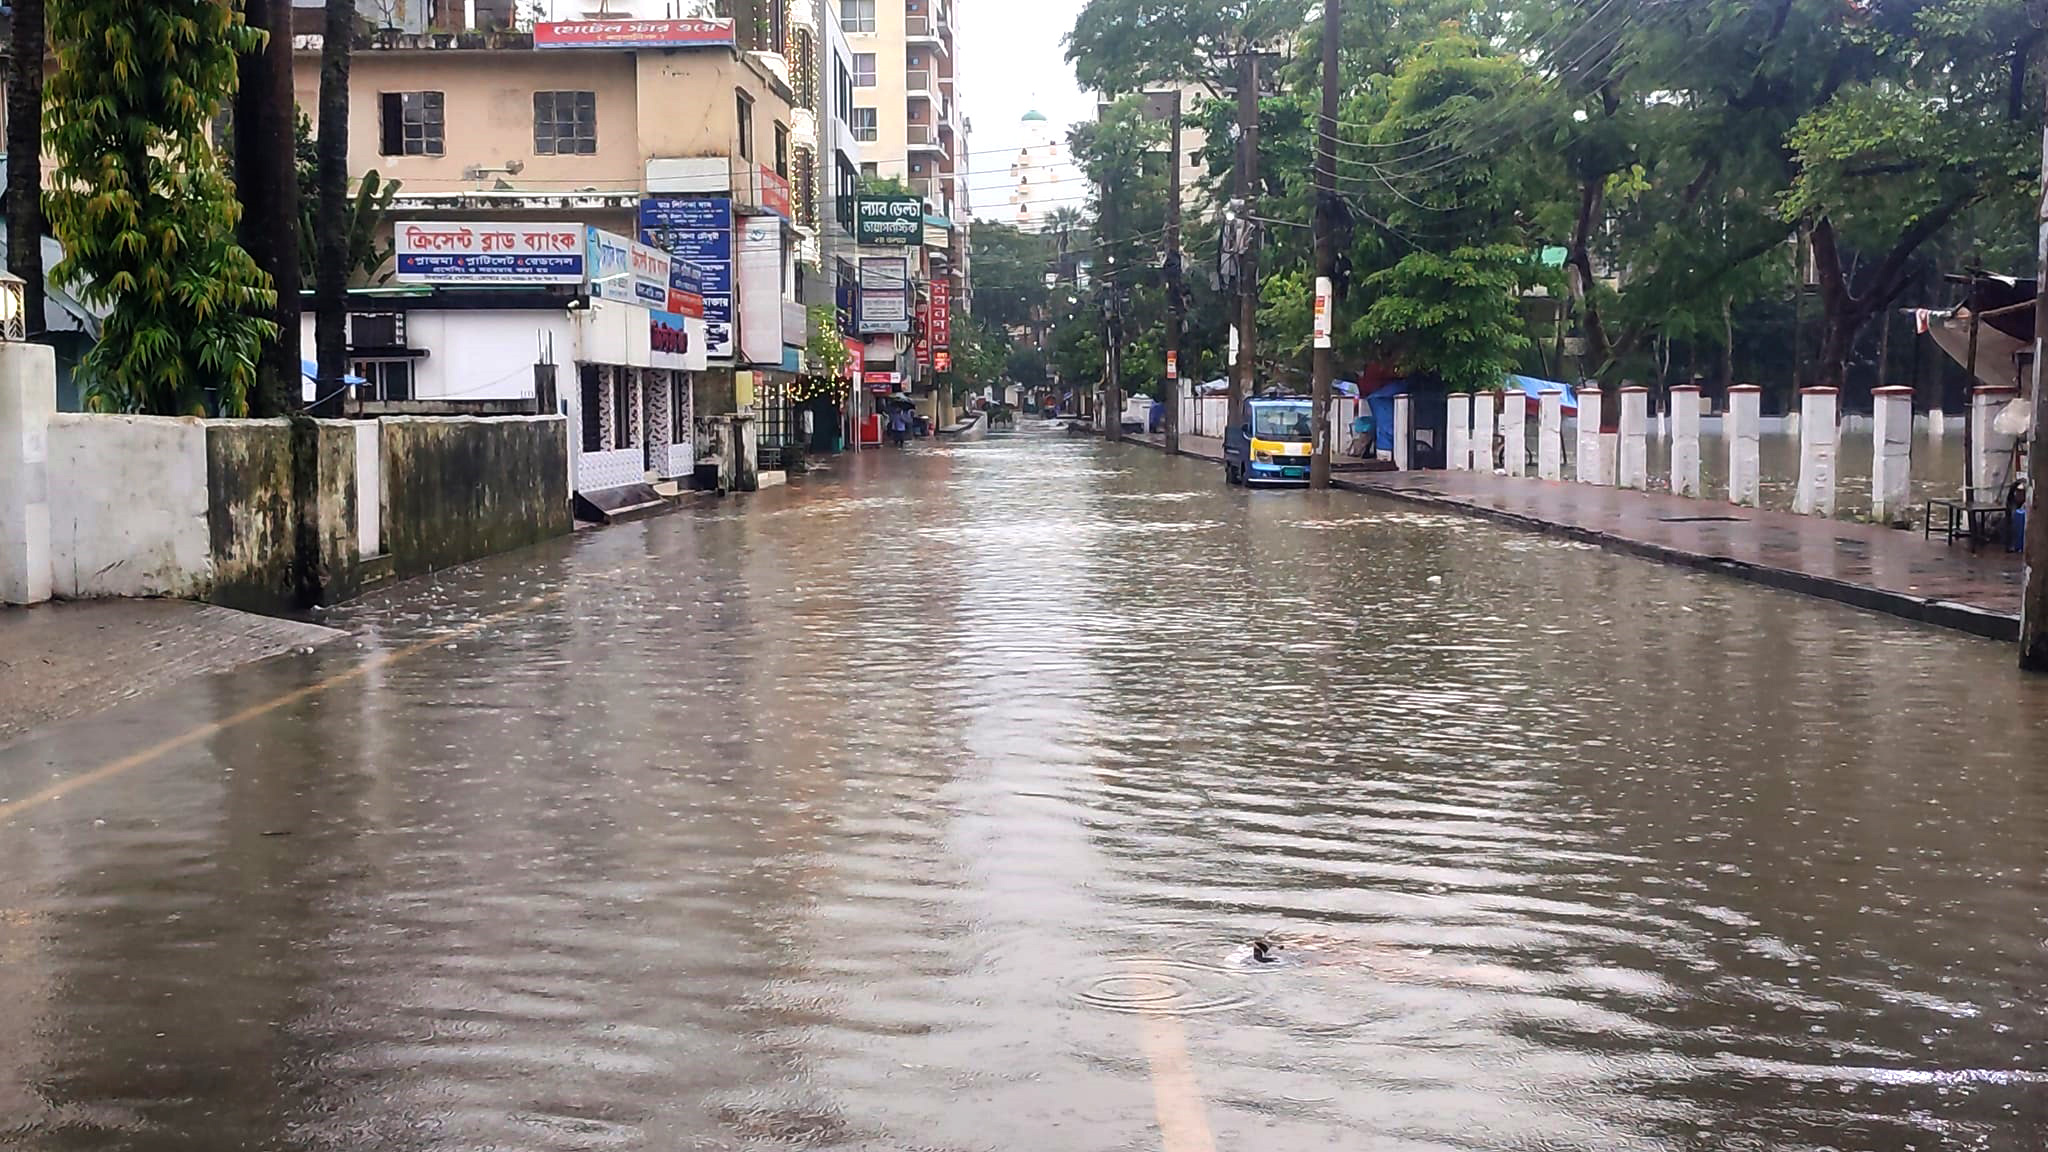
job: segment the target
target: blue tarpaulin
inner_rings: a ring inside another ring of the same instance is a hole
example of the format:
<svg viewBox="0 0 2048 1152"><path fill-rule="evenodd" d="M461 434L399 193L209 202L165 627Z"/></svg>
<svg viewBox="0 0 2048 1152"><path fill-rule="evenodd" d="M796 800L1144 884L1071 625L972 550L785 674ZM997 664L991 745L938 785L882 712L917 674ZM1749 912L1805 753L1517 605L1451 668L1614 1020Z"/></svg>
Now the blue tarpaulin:
<svg viewBox="0 0 2048 1152"><path fill-rule="evenodd" d="M1410 390L1410 383L1406 379L1390 381L1366 398L1375 424L1375 443L1378 451L1392 453L1394 445L1394 397ZM1511 387L1518 387L1534 402L1543 391L1560 390L1564 393L1561 406L1564 413L1577 413L1576 394L1569 385L1528 376L1510 375L1506 383Z"/></svg>
<svg viewBox="0 0 2048 1152"><path fill-rule="evenodd" d="M1511 385L1518 385L1531 400L1537 400L1543 391L1561 390L1563 394L1561 405L1563 413L1576 413L1577 407L1575 391L1567 384L1526 376L1510 375L1508 379Z"/></svg>

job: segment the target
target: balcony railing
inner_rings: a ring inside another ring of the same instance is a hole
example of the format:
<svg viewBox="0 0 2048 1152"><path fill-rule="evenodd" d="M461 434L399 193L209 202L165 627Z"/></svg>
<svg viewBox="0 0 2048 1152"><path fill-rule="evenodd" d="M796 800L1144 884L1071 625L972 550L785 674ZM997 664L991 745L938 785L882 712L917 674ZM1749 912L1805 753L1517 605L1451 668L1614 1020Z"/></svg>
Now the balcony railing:
<svg viewBox="0 0 2048 1152"><path fill-rule="evenodd" d="M906 126L906 140L909 147L942 150L943 144L935 127L929 124L912 122Z"/></svg>
<svg viewBox="0 0 2048 1152"><path fill-rule="evenodd" d="M909 94L927 99L931 98L933 90L933 73L928 69L911 69L906 71L906 87Z"/></svg>

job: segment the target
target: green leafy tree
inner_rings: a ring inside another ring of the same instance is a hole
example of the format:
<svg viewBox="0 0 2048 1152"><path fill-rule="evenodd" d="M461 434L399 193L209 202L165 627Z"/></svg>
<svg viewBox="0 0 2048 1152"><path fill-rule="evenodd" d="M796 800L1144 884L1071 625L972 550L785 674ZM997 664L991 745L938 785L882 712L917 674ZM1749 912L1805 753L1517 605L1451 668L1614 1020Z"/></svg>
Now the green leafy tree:
<svg viewBox="0 0 2048 1152"><path fill-rule="evenodd" d="M50 0L47 24L58 67L49 82L46 143L56 162L46 200L49 220L67 255L52 273L90 302L110 309L100 340L82 361L88 402L98 410L194 415L207 410L209 395L223 415L245 414L263 344L274 335L274 288L234 238L240 207L208 133L236 84L237 54L257 47L237 8L220 0Z"/></svg>

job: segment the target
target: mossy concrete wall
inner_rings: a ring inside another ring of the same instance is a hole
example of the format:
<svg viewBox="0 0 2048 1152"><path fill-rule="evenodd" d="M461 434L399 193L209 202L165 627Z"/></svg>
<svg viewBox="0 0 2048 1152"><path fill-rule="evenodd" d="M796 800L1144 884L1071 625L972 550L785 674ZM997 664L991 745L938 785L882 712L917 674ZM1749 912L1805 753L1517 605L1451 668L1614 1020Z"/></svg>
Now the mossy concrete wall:
<svg viewBox="0 0 2048 1152"><path fill-rule="evenodd" d="M315 544L314 594L323 604L348 599L357 589L355 436L346 421L310 422L296 441L292 424L284 419L207 421L208 520L214 579L206 599L229 607L275 612L302 605L300 575L295 566L301 510L294 483L295 453L306 452L312 481L311 517Z"/></svg>
<svg viewBox="0 0 2048 1152"><path fill-rule="evenodd" d="M383 543L398 577L416 575L539 542L572 531L567 425L561 416L475 418L383 418L382 442Z"/></svg>

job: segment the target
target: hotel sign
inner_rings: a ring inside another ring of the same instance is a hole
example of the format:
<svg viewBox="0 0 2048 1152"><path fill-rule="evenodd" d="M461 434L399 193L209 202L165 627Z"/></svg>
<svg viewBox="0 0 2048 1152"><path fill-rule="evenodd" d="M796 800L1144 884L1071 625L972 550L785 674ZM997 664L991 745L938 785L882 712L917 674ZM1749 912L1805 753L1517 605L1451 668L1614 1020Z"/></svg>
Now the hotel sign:
<svg viewBox="0 0 2048 1152"><path fill-rule="evenodd" d="M676 20L598 20L537 23L534 28L534 48L539 49L647 49L731 46L735 44L734 23L729 19L680 19Z"/></svg>

